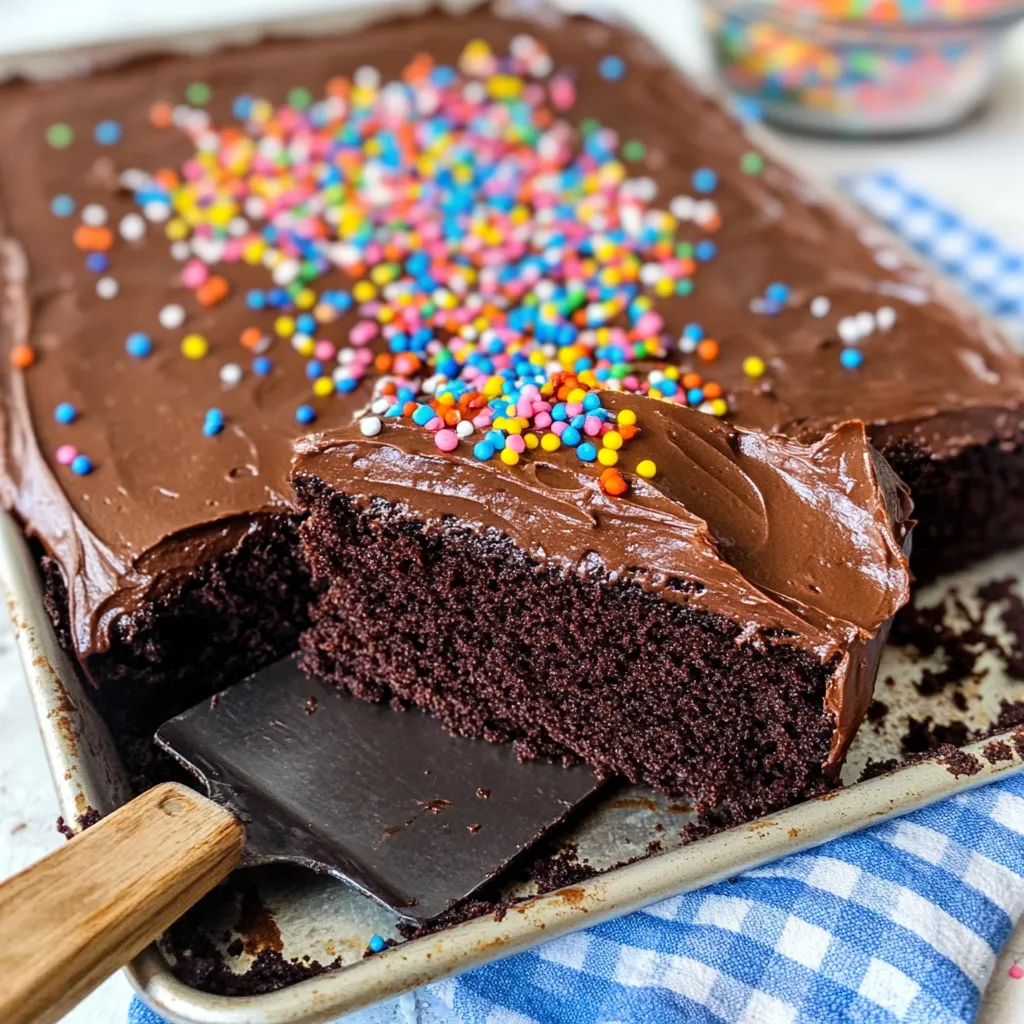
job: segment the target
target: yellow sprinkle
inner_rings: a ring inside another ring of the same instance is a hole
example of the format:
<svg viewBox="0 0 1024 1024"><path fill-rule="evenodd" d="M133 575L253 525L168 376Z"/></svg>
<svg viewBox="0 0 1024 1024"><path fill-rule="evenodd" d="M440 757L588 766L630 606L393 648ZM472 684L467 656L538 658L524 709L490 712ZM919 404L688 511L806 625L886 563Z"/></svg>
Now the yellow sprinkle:
<svg viewBox="0 0 1024 1024"><path fill-rule="evenodd" d="M389 306L383 306L379 311L377 315L378 322L386 324L394 320L396 314L394 309Z"/></svg>
<svg viewBox="0 0 1024 1024"><path fill-rule="evenodd" d="M274 329L278 336L286 338L291 337L295 332L296 327L294 318L287 316L279 316L274 323Z"/></svg>
<svg viewBox="0 0 1024 1024"><path fill-rule="evenodd" d="M664 277L657 282L654 289L656 294L661 297L668 297L674 294L676 281L670 277Z"/></svg>
<svg viewBox="0 0 1024 1024"><path fill-rule="evenodd" d="M298 308L305 310L312 309L316 306L317 300L316 294L312 289L304 288L295 296L295 303Z"/></svg>
<svg viewBox="0 0 1024 1024"><path fill-rule="evenodd" d="M618 452L610 448L603 448L598 451L598 461L604 466L608 467L616 465L619 459Z"/></svg>
<svg viewBox="0 0 1024 1024"><path fill-rule="evenodd" d="M321 397L326 397L333 393L334 389L334 385L333 380L329 377L320 377L315 380L313 384L313 391L316 396Z"/></svg>
<svg viewBox="0 0 1024 1024"><path fill-rule="evenodd" d="M604 447L609 449L616 450L621 449L623 442L622 435L613 430L606 433L603 437L602 442Z"/></svg>
<svg viewBox="0 0 1024 1024"><path fill-rule="evenodd" d="M352 290L352 297L359 303L371 301L377 295L377 290L373 284L369 281L364 280L356 283Z"/></svg>
<svg viewBox="0 0 1024 1024"><path fill-rule="evenodd" d="M653 478L657 471L656 465L653 461L649 460L642 460L636 467L636 472L642 477L646 479Z"/></svg>
<svg viewBox="0 0 1024 1024"><path fill-rule="evenodd" d="M542 448L547 452L554 452L561 446L561 442L559 436L553 433L546 433L541 439L540 443Z"/></svg>
<svg viewBox="0 0 1024 1024"><path fill-rule="evenodd" d="M208 341L202 335L196 334L189 334L181 341L181 351L184 357L193 360L203 359L208 353L209 349Z"/></svg>
<svg viewBox="0 0 1024 1024"><path fill-rule="evenodd" d="M483 389L485 395L489 398L495 398L502 394L504 386L504 381L501 377L495 376L491 376L488 380Z"/></svg>
<svg viewBox="0 0 1024 1024"><path fill-rule="evenodd" d="M598 382L593 373L589 370L584 370L579 375L579 380L592 388L597 387Z"/></svg>
<svg viewBox="0 0 1024 1024"><path fill-rule="evenodd" d="M616 418L617 422L620 426L631 426L636 424L637 420L635 412L630 409L624 409L619 411Z"/></svg>
<svg viewBox="0 0 1024 1024"><path fill-rule="evenodd" d="M263 240L256 240L248 242L243 248L242 255L243 261L250 265L256 265L260 263L267 248L267 243Z"/></svg>
<svg viewBox="0 0 1024 1024"><path fill-rule="evenodd" d="M522 436L526 445L529 450L533 450L537 448L540 442L536 434L532 433L528 433Z"/></svg>
<svg viewBox="0 0 1024 1024"><path fill-rule="evenodd" d="M296 335L291 339L291 344L294 350L301 356L305 358L309 358L313 356L315 349L315 344L313 339L307 335Z"/></svg>
<svg viewBox="0 0 1024 1024"><path fill-rule="evenodd" d="M518 453L512 449L506 447L501 450L500 455L501 461L507 465L512 466L516 465L519 461L520 457Z"/></svg>
<svg viewBox="0 0 1024 1024"><path fill-rule="evenodd" d="M188 237L189 231L189 226L182 218L175 218L167 222L165 229L165 233L167 238L172 241L182 240Z"/></svg>
<svg viewBox="0 0 1024 1024"><path fill-rule="evenodd" d="M567 401L571 403L582 403L585 397L587 392L580 388L574 388L568 395Z"/></svg>
<svg viewBox="0 0 1024 1024"><path fill-rule="evenodd" d="M678 367L674 366L668 366L663 371L666 379L672 380L674 381L679 379L680 375L680 371Z"/></svg>
<svg viewBox="0 0 1024 1024"><path fill-rule="evenodd" d="M717 398L711 401L711 407L713 415L720 417L725 415L728 410L728 405L725 399L721 398Z"/></svg>
<svg viewBox="0 0 1024 1024"><path fill-rule="evenodd" d="M742 367L744 374L752 378L759 378L766 372L766 364L759 356L748 356L743 361Z"/></svg>
<svg viewBox="0 0 1024 1024"><path fill-rule="evenodd" d="M648 392L649 397L656 399L660 399L663 397L663 393L659 388L651 387Z"/></svg>

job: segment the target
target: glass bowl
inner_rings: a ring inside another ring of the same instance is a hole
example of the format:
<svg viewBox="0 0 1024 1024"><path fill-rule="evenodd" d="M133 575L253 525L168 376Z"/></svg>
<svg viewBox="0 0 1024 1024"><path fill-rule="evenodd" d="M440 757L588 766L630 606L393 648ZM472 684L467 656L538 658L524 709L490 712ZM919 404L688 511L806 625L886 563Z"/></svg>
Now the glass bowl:
<svg viewBox="0 0 1024 1024"><path fill-rule="evenodd" d="M731 90L759 104L767 120L798 130L854 136L883 136L935 131L950 127L970 115L988 99L1000 67L1003 37L1007 28L1024 15L1024 4L989 0L704 0L705 21L720 76Z"/></svg>

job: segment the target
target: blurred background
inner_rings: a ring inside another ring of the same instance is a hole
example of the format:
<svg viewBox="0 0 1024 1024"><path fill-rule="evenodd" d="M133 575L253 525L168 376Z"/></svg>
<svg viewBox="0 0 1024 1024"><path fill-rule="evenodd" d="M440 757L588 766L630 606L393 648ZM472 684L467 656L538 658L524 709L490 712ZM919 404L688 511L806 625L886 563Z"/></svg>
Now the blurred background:
<svg viewBox="0 0 1024 1024"><path fill-rule="evenodd" d="M705 0L568 0L565 7L621 13L658 39L696 78L726 86L747 113L763 116L803 170L829 180L869 171L888 170L1024 253L1024 29L1022 0ZM81 62L67 56L78 48L104 48L119 40L147 40L229 29L236 40L258 34L262 26L296 26L347 7L416 9L429 5L421 0L239 0L0 0L0 74L52 74ZM0 659L9 671L0 672L0 823L0 878L25 867L61 842L54 826L58 810L4 615L0 620ZM1024 981L1008 981L1008 966L1024 958L1024 936L1020 928L995 973L980 1020L992 1024L1024 1020ZM123 1024L131 992L121 975L110 980L67 1018L67 1024ZM375 1022L410 1020L407 1007L396 1004L372 1017ZM1024 311L1024 272L1017 303ZM466 6L473 0L458 0L446 6ZM983 250L964 259L985 260Z"/></svg>

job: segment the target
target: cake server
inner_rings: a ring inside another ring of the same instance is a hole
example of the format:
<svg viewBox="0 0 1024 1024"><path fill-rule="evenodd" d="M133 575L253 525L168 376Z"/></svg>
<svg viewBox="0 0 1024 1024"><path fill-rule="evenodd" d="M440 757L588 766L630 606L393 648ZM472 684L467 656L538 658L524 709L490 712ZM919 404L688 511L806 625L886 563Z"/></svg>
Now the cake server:
<svg viewBox="0 0 1024 1024"><path fill-rule="evenodd" d="M519 764L511 745L453 738L418 710L403 713L339 695L330 687L304 675L291 657L273 665L162 725L156 741L196 777L209 798L175 782L156 786L86 830L60 850L0 886L0 1020L12 1024L55 1021L102 980L159 936L168 925L238 866L288 862L331 874L416 924L437 917L451 901L473 892L595 791L599 784L590 769L536 761Z"/></svg>

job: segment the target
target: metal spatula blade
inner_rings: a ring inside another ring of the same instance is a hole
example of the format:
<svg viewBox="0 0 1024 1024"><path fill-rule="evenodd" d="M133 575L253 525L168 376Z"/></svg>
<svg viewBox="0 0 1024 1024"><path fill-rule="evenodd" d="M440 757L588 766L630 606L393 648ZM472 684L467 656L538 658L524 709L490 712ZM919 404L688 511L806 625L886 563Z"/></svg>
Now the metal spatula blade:
<svg viewBox="0 0 1024 1024"><path fill-rule="evenodd" d="M275 664L164 724L156 734L157 743L199 779L212 799L231 810L245 825L245 863L291 862L325 872L351 884L408 920L422 923L438 916L451 901L471 894L599 787L591 769L537 761L519 763L511 746L451 737L435 720L418 711L399 712L345 696L302 673L292 657Z"/></svg>

